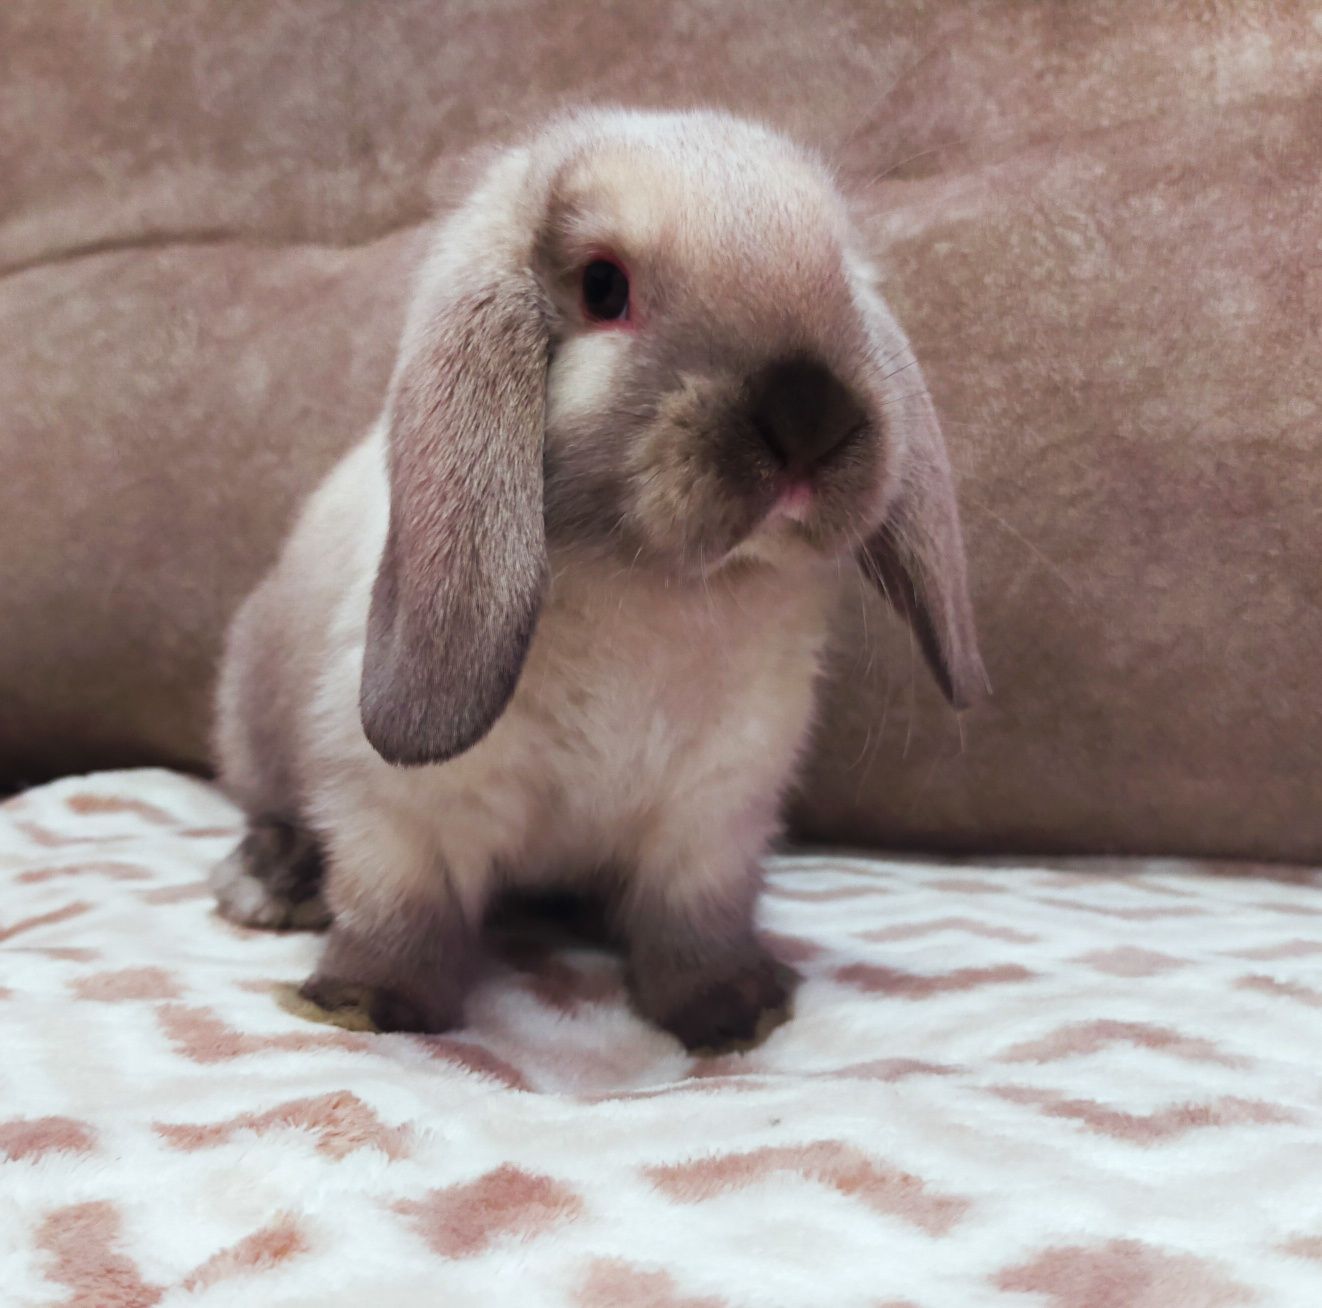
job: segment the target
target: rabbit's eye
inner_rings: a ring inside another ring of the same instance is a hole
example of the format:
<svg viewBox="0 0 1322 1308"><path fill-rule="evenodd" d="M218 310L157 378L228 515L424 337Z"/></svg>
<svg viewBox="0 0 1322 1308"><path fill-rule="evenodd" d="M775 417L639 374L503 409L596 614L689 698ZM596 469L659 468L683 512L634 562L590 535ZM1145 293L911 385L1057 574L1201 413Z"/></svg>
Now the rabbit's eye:
<svg viewBox="0 0 1322 1308"><path fill-rule="evenodd" d="M582 296L584 309L588 317L596 321L613 321L627 319L629 308L629 281L623 269L613 261L598 259L587 264L582 274Z"/></svg>

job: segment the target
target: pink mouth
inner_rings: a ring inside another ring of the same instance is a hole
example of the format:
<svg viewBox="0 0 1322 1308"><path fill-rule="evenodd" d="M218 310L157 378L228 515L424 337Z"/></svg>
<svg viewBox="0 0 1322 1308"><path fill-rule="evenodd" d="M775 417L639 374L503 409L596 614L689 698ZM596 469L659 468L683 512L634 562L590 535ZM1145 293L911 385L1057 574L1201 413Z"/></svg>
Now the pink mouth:
<svg viewBox="0 0 1322 1308"><path fill-rule="evenodd" d="M815 493L811 483L807 478L795 477L786 482L773 505L769 517L783 517L795 522L804 522L811 509Z"/></svg>

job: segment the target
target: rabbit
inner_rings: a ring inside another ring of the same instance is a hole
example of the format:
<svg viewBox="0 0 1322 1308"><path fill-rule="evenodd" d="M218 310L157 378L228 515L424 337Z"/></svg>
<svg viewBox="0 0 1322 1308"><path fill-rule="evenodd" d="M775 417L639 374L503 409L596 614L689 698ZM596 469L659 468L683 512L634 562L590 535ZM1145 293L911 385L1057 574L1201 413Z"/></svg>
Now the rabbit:
<svg viewBox="0 0 1322 1308"><path fill-rule="evenodd" d="M325 1009L364 1005L377 1029L438 1032L461 1025L484 919L498 894L567 888L598 894L626 953L629 988L638 1011L694 1051L736 1047L785 1015L792 980L754 931L761 865L806 742L832 607L855 560L909 622L942 689L961 708L984 691L949 457L908 343L879 295L846 207L825 166L771 129L718 112L593 110L569 114L494 154L466 198L438 223L422 266L381 420L309 499L272 570L241 607L228 634L217 694L216 743L221 781L248 814L249 835L211 878L223 913L250 926L330 926L325 949L302 994Z"/></svg>

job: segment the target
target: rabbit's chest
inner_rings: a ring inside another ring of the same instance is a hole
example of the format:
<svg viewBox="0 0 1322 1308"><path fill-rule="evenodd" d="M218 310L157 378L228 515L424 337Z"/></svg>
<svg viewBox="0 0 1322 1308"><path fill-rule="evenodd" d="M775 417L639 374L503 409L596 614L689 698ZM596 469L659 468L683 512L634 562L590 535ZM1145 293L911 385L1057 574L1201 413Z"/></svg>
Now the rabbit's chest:
<svg viewBox="0 0 1322 1308"><path fill-rule="evenodd" d="M835 578L775 575L675 589L618 570L602 573L560 569L544 608L514 698L486 737L463 755L434 769L373 769L392 799L431 827L436 846L452 868L498 866L520 883L571 879L606 866L638 866L662 848L710 847L752 814L765 825L793 771L811 719L814 685Z"/></svg>
<svg viewBox="0 0 1322 1308"><path fill-rule="evenodd" d="M516 698L494 734L502 755L525 761L520 785L537 817L530 834L549 862L629 857L641 830L660 821L717 810L737 820L741 808L779 792L794 763L810 720L815 677L824 635L828 596L810 587L788 587L769 578L759 583L682 590L588 578L554 592L542 618Z"/></svg>

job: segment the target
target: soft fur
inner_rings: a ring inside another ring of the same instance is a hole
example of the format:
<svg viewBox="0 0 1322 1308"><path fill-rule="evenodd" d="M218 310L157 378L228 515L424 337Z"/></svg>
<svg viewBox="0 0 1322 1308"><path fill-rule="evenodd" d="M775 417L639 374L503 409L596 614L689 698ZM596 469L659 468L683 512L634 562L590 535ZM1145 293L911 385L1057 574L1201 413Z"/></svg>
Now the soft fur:
<svg viewBox="0 0 1322 1308"><path fill-rule="evenodd" d="M215 878L223 908L240 920L273 926L317 917L306 831L325 854L332 928L325 956L306 993L329 1008L365 1001L379 1026L437 1031L460 1023L478 928L497 890L569 884L599 894L630 953L635 998L644 1012L694 1047L748 1039L786 1001L784 978L752 932L759 867L811 722L814 682L838 579L856 557L911 620L940 682L957 704L981 689L955 501L943 444L907 343L871 287L838 195L820 166L777 135L726 116L609 113L573 116L497 155L468 199L438 227L407 327L384 418L309 503L275 568L237 616L221 680L218 739L222 776L253 819L253 832ZM578 299L583 267L606 256L630 270L630 320L594 323Z"/></svg>

